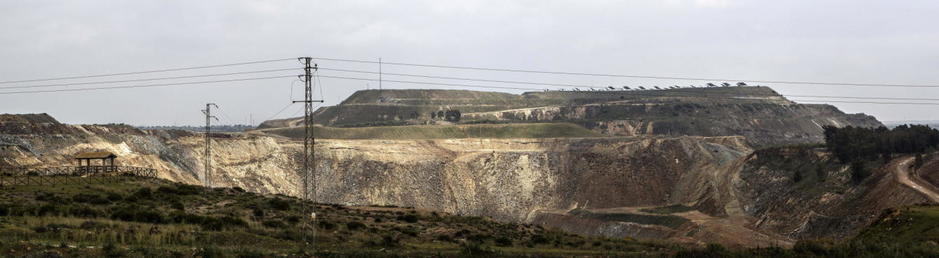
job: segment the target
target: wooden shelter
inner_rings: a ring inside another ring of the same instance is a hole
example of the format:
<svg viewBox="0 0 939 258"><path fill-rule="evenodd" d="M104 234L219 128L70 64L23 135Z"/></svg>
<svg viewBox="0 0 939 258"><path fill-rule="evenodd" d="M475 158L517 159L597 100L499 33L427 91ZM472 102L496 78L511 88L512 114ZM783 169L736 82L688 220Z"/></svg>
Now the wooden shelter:
<svg viewBox="0 0 939 258"><path fill-rule="evenodd" d="M78 171L84 173L111 172L117 171L115 163L114 161L118 156L110 152L103 151L101 152L88 152L80 153L74 157L79 162ZM100 160L100 165L93 165L92 160Z"/></svg>

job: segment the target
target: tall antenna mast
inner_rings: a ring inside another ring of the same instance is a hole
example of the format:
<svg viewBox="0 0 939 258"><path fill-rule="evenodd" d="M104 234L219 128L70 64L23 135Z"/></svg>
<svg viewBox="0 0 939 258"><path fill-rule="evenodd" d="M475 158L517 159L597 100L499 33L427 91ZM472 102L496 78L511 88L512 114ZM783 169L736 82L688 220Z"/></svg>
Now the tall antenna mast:
<svg viewBox="0 0 939 258"><path fill-rule="evenodd" d="M305 99L302 101L292 101L295 103L300 102L304 102L304 124L305 130L303 156L303 164L301 174L303 188L301 191L303 201L303 208L305 215L311 216L303 220L309 225L314 225L308 229L313 231L314 237L313 239L308 240L306 234L303 234L304 242L312 246L315 242L315 224L309 223L315 218L315 214L313 210L307 208L307 202L311 200L310 195L312 183L311 176L315 171L314 149L315 141L313 137L313 123L312 119L313 109L313 102L323 102L323 100L312 100L313 88L313 71L317 70L317 65L312 63L312 57L302 57L298 59L304 64L304 73L301 77L305 84Z"/></svg>
<svg viewBox="0 0 939 258"><path fill-rule="evenodd" d="M211 115L211 107L213 106L217 108L219 107L213 103L206 103L206 110L200 110L204 113L206 121L205 130L205 147L204 156L205 169L203 175L203 185L207 187L212 187L210 179L211 171L211 160L210 147L211 139L210 135L211 125L211 119L218 121L217 117Z"/></svg>
<svg viewBox="0 0 939 258"><path fill-rule="evenodd" d="M380 58L378 59L379 69L379 93L381 93L382 87L382 59Z"/></svg>
<svg viewBox="0 0 939 258"><path fill-rule="evenodd" d="M379 74L378 101L379 103L383 103L384 102L384 98L382 94L383 93L382 90L382 59L380 58L378 58L379 70L378 76Z"/></svg>

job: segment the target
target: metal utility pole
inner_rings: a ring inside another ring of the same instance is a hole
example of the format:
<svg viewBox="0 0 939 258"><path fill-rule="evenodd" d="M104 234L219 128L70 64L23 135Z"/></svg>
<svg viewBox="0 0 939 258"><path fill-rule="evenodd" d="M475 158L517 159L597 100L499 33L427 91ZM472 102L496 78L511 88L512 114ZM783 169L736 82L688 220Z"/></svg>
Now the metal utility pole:
<svg viewBox="0 0 939 258"><path fill-rule="evenodd" d="M381 92L382 88L382 60L383 59L379 58L379 92Z"/></svg>
<svg viewBox="0 0 939 258"><path fill-rule="evenodd" d="M211 139L210 135L211 127L211 119L218 121L217 117L211 115L211 107L213 106L217 108L219 107L213 103L206 103L206 109L202 111L206 117L205 136L205 147L204 156L205 167L203 179L203 185L207 187L211 187L210 175L211 173L211 164L210 145Z"/></svg>
<svg viewBox="0 0 939 258"><path fill-rule="evenodd" d="M303 156L303 165L301 173L303 190L301 192L304 206L303 211L308 214L310 220L315 219L314 211L306 208L306 200L310 200L311 185L312 187L311 177L315 172L315 149L314 151L315 140L313 136L313 123L312 119L313 107L313 102L323 102L323 100L313 100L312 96L313 92L313 71L317 70L317 65L312 63L312 57L302 57L298 59L304 64L304 73L301 77L305 84L305 99L302 101L292 101L295 103L300 102L304 102L304 124L305 130ZM306 234L303 234L304 242L307 243ZM313 224L311 230L315 230L315 224ZM310 245L314 242L310 240Z"/></svg>
<svg viewBox="0 0 939 258"><path fill-rule="evenodd" d="M384 103L384 99L382 93L382 59L380 58L378 58L379 70L379 85L378 98L380 103Z"/></svg>

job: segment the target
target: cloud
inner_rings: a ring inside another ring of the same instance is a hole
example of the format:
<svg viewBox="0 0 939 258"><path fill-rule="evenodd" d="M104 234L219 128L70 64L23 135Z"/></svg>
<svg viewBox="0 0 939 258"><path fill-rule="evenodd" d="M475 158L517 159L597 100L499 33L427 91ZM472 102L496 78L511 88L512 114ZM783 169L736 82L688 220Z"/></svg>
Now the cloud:
<svg viewBox="0 0 939 258"><path fill-rule="evenodd" d="M0 1L0 61L0 79L9 80L130 71L292 57L303 55L438 64L605 73L799 80L934 84L939 54L939 31L934 29L939 2L895 3L884 1L831 0L823 1L644 0L624 1L602 0L567 1L549 0L504 1L390 1L376 0L354 1L121 1L59 2L38 0L34 1ZM0 110L7 112L47 112L72 123L196 124L201 121L197 110L208 101L219 103L230 117L269 117L290 101L292 77L283 81L257 82L211 87L187 87L100 92L0 96ZM688 84L700 82L630 80L615 78L564 77L423 69L385 66L386 71L509 80L608 85ZM939 120L939 113L926 111L920 106L881 106L838 104L848 112L869 112L885 120L915 119ZM323 79L326 98L332 104L365 86L364 82ZM853 88L850 95L903 97L939 94L939 89L894 90ZM781 93L815 95L847 95L846 88L774 85ZM374 65L323 62L320 66L375 71ZM230 70L275 69L296 66L293 61L262 66L248 66ZM384 82L384 87L413 88L418 86ZM96 109L114 110L104 116L87 111Z"/></svg>
<svg viewBox="0 0 939 258"><path fill-rule="evenodd" d="M723 8L727 7L731 5L731 0L664 0L665 6L680 7L693 7L716 8Z"/></svg>
<svg viewBox="0 0 939 258"><path fill-rule="evenodd" d="M726 7L730 5L730 0L694 0L694 4L698 6L705 7Z"/></svg>

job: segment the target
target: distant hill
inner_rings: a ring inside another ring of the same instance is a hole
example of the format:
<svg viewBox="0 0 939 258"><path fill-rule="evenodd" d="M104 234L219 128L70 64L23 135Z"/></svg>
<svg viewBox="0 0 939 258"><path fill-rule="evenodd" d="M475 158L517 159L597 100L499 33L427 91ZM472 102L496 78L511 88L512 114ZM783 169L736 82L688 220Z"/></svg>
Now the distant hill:
<svg viewBox="0 0 939 258"><path fill-rule="evenodd" d="M901 125L907 124L910 125L914 124L925 125L929 126L933 128L939 128L939 121L935 120L904 120L902 121L884 121L883 124L888 127L891 128Z"/></svg>
<svg viewBox="0 0 939 258"><path fill-rule="evenodd" d="M143 130L185 130L190 131L201 132L205 131L205 126L134 126ZM213 132L242 132L255 129L256 127L248 125L215 125L210 127Z"/></svg>
<svg viewBox="0 0 939 258"><path fill-rule="evenodd" d="M428 126L424 125L406 126L385 126L346 128L324 127L319 126L314 129L314 137L329 139L439 139L462 138L547 138L570 137L602 137L603 135L574 124L566 123L530 123L526 124L486 124L464 125L446 125ZM289 127L283 128L262 129L261 132L302 139L304 134L304 127Z"/></svg>
<svg viewBox="0 0 939 258"><path fill-rule="evenodd" d="M783 144L817 143L822 141L822 125L872 127L883 126L875 118L862 114L846 114L831 105L799 104L788 100L768 87L744 87L691 88L636 91L551 91L514 94L460 90L360 90L338 105L320 108L314 114L314 123L331 127L359 127L450 124L560 122L576 124L595 132L610 136L661 135L722 136L742 135L756 147ZM265 121L258 128L263 129L301 126L302 118Z"/></svg>

